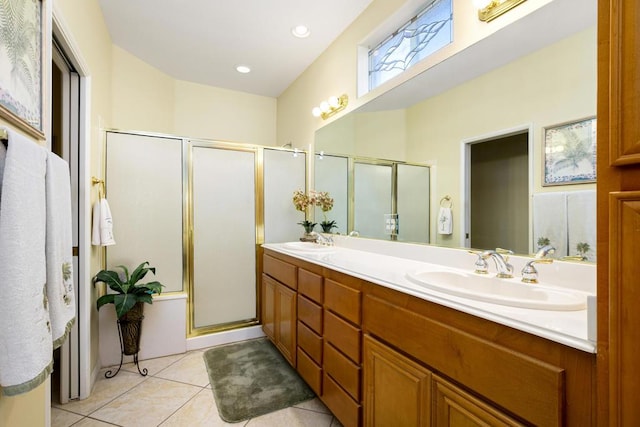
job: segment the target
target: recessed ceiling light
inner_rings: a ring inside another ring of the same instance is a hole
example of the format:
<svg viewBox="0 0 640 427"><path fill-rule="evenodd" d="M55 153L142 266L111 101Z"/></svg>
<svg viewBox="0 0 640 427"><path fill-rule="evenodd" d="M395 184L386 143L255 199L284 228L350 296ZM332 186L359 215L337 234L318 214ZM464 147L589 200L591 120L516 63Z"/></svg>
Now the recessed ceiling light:
<svg viewBox="0 0 640 427"><path fill-rule="evenodd" d="M307 26L303 25L297 25L291 29L292 34L296 37L301 38L305 38L309 36L310 34L310 30Z"/></svg>
<svg viewBox="0 0 640 427"><path fill-rule="evenodd" d="M250 72L251 71L250 67L249 67L245 65L238 65L236 68L236 70L240 73L245 74Z"/></svg>

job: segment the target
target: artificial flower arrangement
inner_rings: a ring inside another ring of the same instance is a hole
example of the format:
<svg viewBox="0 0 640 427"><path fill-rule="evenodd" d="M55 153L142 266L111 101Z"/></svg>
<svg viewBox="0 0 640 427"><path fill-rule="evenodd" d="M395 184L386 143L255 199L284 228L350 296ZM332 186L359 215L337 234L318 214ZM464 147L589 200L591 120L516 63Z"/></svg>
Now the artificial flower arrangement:
<svg viewBox="0 0 640 427"><path fill-rule="evenodd" d="M330 221L327 220L326 213L332 209L334 201L330 196L328 192L316 192L315 190L311 190L308 195L301 190L296 190L293 194L293 203L297 211L306 212L308 207L315 206L320 207L323 213L324 219L320 224L323 230L323 232L330 233L333 228L337 228L337 224L334 220ZM306 233L311 233L317 224L307 220L305 220L298 223L304 227Z"/></svg>

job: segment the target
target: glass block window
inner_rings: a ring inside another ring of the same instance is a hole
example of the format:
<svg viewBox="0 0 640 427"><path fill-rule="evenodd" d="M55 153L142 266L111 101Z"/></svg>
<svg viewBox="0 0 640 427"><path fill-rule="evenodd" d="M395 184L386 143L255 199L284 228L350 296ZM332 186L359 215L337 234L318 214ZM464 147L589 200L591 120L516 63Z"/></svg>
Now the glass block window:
<svg viewBox="0 0 640 427"><path fill-rule="evenodd" d="M409 68L452 41L452 0L434 0L415 16L382 42L369 51L369 90L373 89Z"/></svg>

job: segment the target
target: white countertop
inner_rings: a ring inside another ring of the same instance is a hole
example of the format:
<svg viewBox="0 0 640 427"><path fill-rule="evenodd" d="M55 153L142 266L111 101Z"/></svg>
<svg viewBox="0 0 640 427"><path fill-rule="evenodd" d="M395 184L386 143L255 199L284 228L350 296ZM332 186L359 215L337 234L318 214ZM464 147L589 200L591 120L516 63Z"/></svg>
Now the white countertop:
<svg viewBox="0 0 640 427"><path fill-rule="evenodd" d="M337 239L336 245L325 251L313 252L293 250L283 243L264 244L263 247L372 282L407 294L526 332L587 352L596 353L596 344L588 338L596 335L588 330L594 326L596 322L589 322L588 309L572 311L552 311L514 307L479 301L447 294L423 287L409 280L406 276L407 272L422 270L440 269L444 266L448 268L460 268L455 262L439 263L417 261L417 252L409 256L395 256L381 253L380 248L371 247L372 251L346 247L350 241L346 239ZM427 250L437 255L422 259L428 259L444 257L450 260L462 254L468 265L467 271L473 270L473 258L469 258L465 251L459 250L393 242L401 251L408 253ZM555 267L573 270L574 276L584 274L584 267L578 264ZM358 246L369 245L381 245L365 239L358 239ZM579 286L589 293L592 288L591 283L584 285L585 280L580 280ZM593 281L595 285L595 268L593 268ZM390 242L381 242L382 246Z"/></svg>

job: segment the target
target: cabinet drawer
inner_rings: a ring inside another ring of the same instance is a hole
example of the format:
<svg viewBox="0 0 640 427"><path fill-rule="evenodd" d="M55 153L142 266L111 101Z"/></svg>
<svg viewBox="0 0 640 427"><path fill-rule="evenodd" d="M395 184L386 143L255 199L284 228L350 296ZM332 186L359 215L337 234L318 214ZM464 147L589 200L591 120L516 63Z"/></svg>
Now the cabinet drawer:
<svg viewBox="0 0 640 427"><path fill-rule="evenodd" d="M344 427L358 427L360 424L360 405L350 398L348 394L330 377L325 372L323 376L323 390L322 399L325 404L338 419Z"/></svg>
<svg viewBox="0 0 640 427"><path fill-rule="evenodd" d="M356 401L360 401L360 376L361 368L339 352L330 344L324 343L324 356L323 369L328 374L350 394Z"/></svg>
<svg viewBox="0 0 640 427"><path fill-rule="evenodd" d="M302 349L298 348L297 353L297 370L300 375L317 395L322 395L322 370Z"/></svg>
<svg viewBox="0 0 640 427"><path fill-rule="evenodd" d="M360 330L330 312L325 311L324 322L324 340L330 342L353 361L359 364L361 355Z"/></svg>
<svg viewBox="0 0 640 427"><path fill-rule="evenodd" d="M299 267L298 272L298 292L319 304L322 304L323 300L323 277L321 276L303 269Z"/></svg>
<svg viewBox="0 0 640 427"><path fill-rule="evenodd" d="M322 334L323 315L323 311L322 307L303 296L298 295L298 318L318 334Z"/></svg>
<svg viewBox="0 0 640 427"><path fill-rule="evenodd" d="M263 257L263 272L274 278L292 289L297 289L297 267L293 265L280 260L265 254Z"/></svg>
<svg viewBox="0 0 640 427"><path fill-rule="evenodd" d="M324 288L325 290L325 307L357 325L361 324L361 291L346 286L330 279L326 279Z"/></svg>
<svg viewBox="0 0 640 427"><path fill-rule="evenodd" d="M301 322L298 322L298 346L302 348L317 364L322 364L322 345L323 341L322 337L318 335Z"/></svg>

